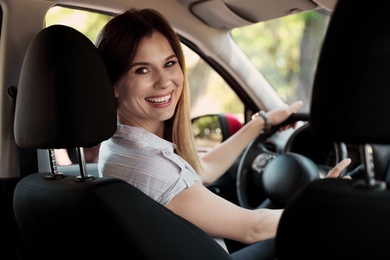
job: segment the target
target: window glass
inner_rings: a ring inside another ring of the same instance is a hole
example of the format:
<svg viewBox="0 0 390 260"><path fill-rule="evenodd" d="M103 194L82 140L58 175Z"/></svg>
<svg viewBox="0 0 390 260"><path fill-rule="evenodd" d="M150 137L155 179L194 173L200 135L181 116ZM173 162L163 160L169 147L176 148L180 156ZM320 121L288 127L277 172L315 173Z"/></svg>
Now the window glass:
<svg viewBox="0 0 390 260"><path fill-rule="evenodd" d="M191 94L191 117L196 119L194 123L194 129L196 142L199 146L199 150L203 151L207 150L226 139L223 135L226 131L227 125L221 128L219 120L222 118L216 115L226 113L234 115L240 123L243 122L244 109L244 105L236 94L216 71L210 66L197 54L192 50L183 44L183 49L186 59L186 66ZM102 28L112 17L104 14L87 11L57 6L50 9L46 16L45 23L46 27L56 24L66 25L74 28L86 35L93 43ZM97 152L98 146L90 151L92 158L89 159L89 148L84 148L89 163L97 161ZM76 157L74 150L67 152L71 156ZM56 163L61 162L59 157ZM57 150L57 155L61 152ZM75 159L70 159L73 163ZM202 116L206 116L203 118L198 118Z"/></svg>
<svg viewBox="0 0 390 260"><path fill-rule="evenodd" d="M280 18L232 30L232 37L283 99L289 103L299 100L305 101L303 110L308 111L308 107L310 103L312 85L320 48L325 34L329 19L329 13L322 11L309 11Z"/></svg>
<svg viewBox="0 0 390 260"><path fill-rule="evenodd" d="M197 54L184 45L183 48L185 54L190 88L191 90L191 116L193 119L193 128L196 144L200 153L204 152L209 150L228 138L231 132L229 132L229 123L231 124L232 120L237 121L242 125L244 121L244 105L236 94L216 71L210 66ZM229 121L225 119L226 117L233 118ZM226 123L220 121L224 119Z"/></svg>
<svg viewBox="0 0 390 260"><path fill-rule="evenodd" d="M112 17L108 15L83 10L67 8L59 6L55 6L49 10L46 16L45 23L46 27L56 24L60 24L69 26L74 28L81 32L85 35L94 43L98 34L102 28Z"/></svg>
<svg viewBox="0 0 390 260"><path fill-rule="evenodd" d="M216 114L225 112L236 113L241 119L244 112L244 105L235 93L219 74L210 66L197 54L186 46L183 44L183 49L186 59L186 63L191 93L191 115L193 118L208 114Z"/></svg>

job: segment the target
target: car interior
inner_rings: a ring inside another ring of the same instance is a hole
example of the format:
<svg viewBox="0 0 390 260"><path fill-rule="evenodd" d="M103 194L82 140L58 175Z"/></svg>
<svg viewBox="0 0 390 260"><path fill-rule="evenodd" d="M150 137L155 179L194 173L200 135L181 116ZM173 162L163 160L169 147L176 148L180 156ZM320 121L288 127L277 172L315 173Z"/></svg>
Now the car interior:
<svg viewBox="0 0 390 260"><path fill-rule="evenodd" d="M27 254L33 258L46 259L68 259L74 256L87 257L121 258L131 252L130 256L137 259L230 259L229 255L212 239L197 227L174 214L126 182L117 179L104 177L99 178L89 175L83 168L84 158L79 156L80 171L75 171L73 175L58 173L53 155L51 172L40 172L28 175L17 184L14 195L14 208L16 220L26 246ZM110 137L116 131L116 104L112 87L107 71L94 45L82 34L67 26L56 25L43 29L33 40L24 59L16 100L15 139L19 147L34 149L48 149L49 153L55 148L92 146ZM59 252L57 246L48 245L47 237L55 240L55 244L65 245L76 234L80 243ZM97 250L92 250L81 242L94 241L104 244ZM96 92L93 98L88 94L92 91ZM89 68L87 73L81 68ZM42 78L36 80L36 75ZM45 114L45 110L52 111Z"/></svg>
<svg viewBox="0 0 390 260"><path fill-rule="evenodd" d="M209 144L214 145L227 140L259 110L267 111L286 103L276 92L265 77L249 64L249 58L239 51L230 37L231 30L297 13L315 11L331 16L321 47L317 67L313 69L314 82L307 111L297 112L280 125L275 126L252 141L230 169L219 179L208 186L211 191L228 200L247 209L267 208L284 209L276 235L277 259L390 259L390 251L386 245L387 223L390 216L388 186L390 182L390 130L385 121L389 107L387 85L390 81L388 60L390 36L386 12L390 3L377 0L292 0L284 1L218 0L200 1L196 0L104 1L0 0L1 41L0 45L1 79L5 94L0 96L1 113L0 150L2 163L0 177L0 259L67 259L71 258L150 259L231 259L230 255L202 230L154 201L129 184L118 179L99 176L96 161L88 162L86 151L113 136L117 125L116 103L108 75L92 40L74 26L44 20L56 4L64 9L77 9L111 16L130 6L156 8L169 18L184 45L193 51L223 79L240 102L241 117L226 111L194 114L193 125L200 154L210 149ZM337 163L348 156L353 162L341 175L352 179L325 179L325 174ZM75 158L73 165L59 165L56 160L55 149L73 149ZM248 245L225 239L230 253ZM279 127L296 123L297 128L278 132ZM197 107L205 106L202 98L193 100ZM97 30L102 26L95 21Z"/></svg>

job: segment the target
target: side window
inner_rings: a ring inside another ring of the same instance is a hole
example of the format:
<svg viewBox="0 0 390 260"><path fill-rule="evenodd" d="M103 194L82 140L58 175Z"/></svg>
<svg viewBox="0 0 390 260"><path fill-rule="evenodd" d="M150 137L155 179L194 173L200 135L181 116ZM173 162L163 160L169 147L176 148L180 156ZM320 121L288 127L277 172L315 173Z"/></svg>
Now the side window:
<svg viewBox="0 0 390 260"><path fill-rule="evenodd" d="M225 140L239 129L242 125L244 121L244 105L237 95L217 72L209 65L197 54L189 48L183 45L183 49L185 54L188 77L191 93L191 116L193 120L193 129L197 146L200 153L207 151Z"/></svg>
<svg viewBox="0 0 390 260"><path fill-rule="evenodd" d="M197 54L183 44L183 48L186 59L186 66L191 93L191 114L196 142L200 151L206 151L225 140L230 135L240 128L243 121L244 105L235 93L217 72L209 65ZM86 35L94 43L97 36L102 28L112 17L108 15L85 10L74 9L66 7L56 6L49 10L46 16L45 23L46 27L56 24L63 24L74 28ZM75 151L63 151L55 151L58 155L57 160L58 165L67 165L75 162L76 158ZM87 162L96 162L98 157L98 146L91 148L85 148ZM68 152L70 158L66 158ZM63 153L65 156L59 156ZM60 160L65 157L64 161Z"/></svg>
<svg viewBox="0 0 390 260"><path fill-rule="evenodd" d="M85 35L93 42L95 42L97 36L100 31L105 24L113 17L100 13L84 10L75 9L58 6L53 6L46 15L45 22L45 28L55 24L60 24L72 27L76 29Z"/></svg>

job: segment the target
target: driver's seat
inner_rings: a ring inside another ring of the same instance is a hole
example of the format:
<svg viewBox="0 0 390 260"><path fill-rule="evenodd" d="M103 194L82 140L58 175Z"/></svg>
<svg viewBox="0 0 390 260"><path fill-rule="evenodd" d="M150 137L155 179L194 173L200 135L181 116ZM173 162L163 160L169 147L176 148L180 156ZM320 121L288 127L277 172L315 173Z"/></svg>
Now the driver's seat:
<svg viewBox="0 0 390 260"><path fill-rule="evenodd" d="M20 77L16 101L15 130L15 139L18 146L33 149L48 149L51 160L51 171L34 173L23 178L17 185L14 195L14 209L16 220L31 259L197 259L231 259L230 255L209 236L194 225L160 205L126 182L113 178L97 178L87 174L82 149L78 148L80 165L80 170L68 175L58 173L52 148L91 147L109 138L116 131L116 104L111 83L103 63L94 45L81 33L69 27L56 25L43 29L33 40L26 54Z"/></svg>
<svg viewBox="0 0 390 260"><path fill-rule="evenodd" d="M389 1L339 0L332 17L323 44L313 86L310 123L314 132L319 138L328 139L334 142L342 142L361 145L360 156L364 162L365 180L325 179L312 182L294 196L287 205L281 218L277 233L276 241L277 259L390 259L389 239L390 235L390 192L384 182L376 180L371 144L390 144L390 126L388 122L390 107L390 20L388 19Z"/></svg>

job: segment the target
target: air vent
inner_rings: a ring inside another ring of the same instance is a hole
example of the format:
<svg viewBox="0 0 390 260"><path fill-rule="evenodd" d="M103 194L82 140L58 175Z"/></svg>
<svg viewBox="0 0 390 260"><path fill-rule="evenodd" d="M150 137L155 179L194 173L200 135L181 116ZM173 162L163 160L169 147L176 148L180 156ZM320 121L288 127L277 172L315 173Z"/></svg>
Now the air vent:
<svg viewBox="0 0 390 260"><path fill-rule="evenodd" d="M270 142L266 142L262 145L264 145L264 148L270 152L274 152L275 153L277 152L276 145L274 143Z"/></svg>

